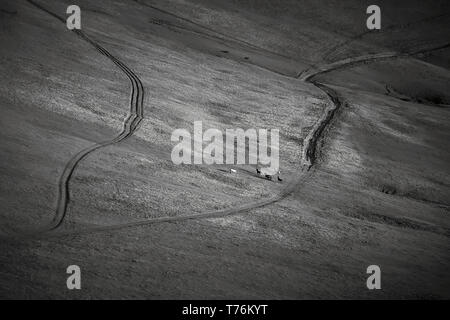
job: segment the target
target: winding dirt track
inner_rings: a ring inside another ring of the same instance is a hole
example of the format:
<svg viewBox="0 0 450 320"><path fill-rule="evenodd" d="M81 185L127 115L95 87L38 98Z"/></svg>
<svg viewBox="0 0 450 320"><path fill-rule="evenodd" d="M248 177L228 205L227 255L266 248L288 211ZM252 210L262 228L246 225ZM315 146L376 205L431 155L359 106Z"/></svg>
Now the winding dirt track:
<svg viewBox="0 0 450 320"><path fill-rule="evenodd" d="M112 55L104 48L90 38L80 30L74 30L72 31L93 46L95 49L108 58L119 68L126 74L131 83L131 91L130 108L128 116L124 121L122 131L116 136L110 140L92 145L80 151L73 157L69 161L64 168L59 180L58 187L58 193L56 210L56 214L48 225L42 228L41 232L57 229L63 222L67 212L67 208L70 200L70 191L69 184L75 170L81 161L96 150L121 142L125 140L134 134L143 118L143 107L144 89L141 81L136 74L123 63ZM66 24L64 19L40 5L32 0L27 0L29 3L42 10Z"/></svg>
<svg viewBox="0 0 450 320"><path fill-rule="evenodd" d="M82 150L73 157L67 164L64 169L59 181L59 190L56 214L53 218L49 225L38 232L17 236L12 238L27 239L32 238L49 238L82 234L103 231L110 231L135 226L145 225L155 223L180 221L192 219L222 217L239 213L272 204L283 199L294 191L298 185L302 183L311 173L309 170L312 165L314 152L309 151L303 152L304 157L301 162L303 166L299 176L290 183L278 194L272 197L244 204L237 207L206 212L173 217L167 217L153 218L144 220L110 226L95 227L72 231L55 231L63 222L66 215L70 196L69 182L78 164L87 156L91 153L101 148L123 141L132 135L136 130L139 123L143 118L143 100L144 90L141 82L134 72L133 72L123 63L112 55L104 48L90 38L84 33L78 30L73 30L76 34L89 43L101 53L106 56L122 70L130 80L132 85L130 107L130 113L124 123L124 127L121 133L113 139L103 143L99 143ZM39 9L44 11L64 23L64 19L51 11L32 0L26 0ZM312 148L315 149L316 139L321 135L315 133L307 137L306 149ZM313 131L323 131L322 118L314 127Z"/></svg>
<svg viewBox="0 0 450 320"><path fill-rule="evenodd" d="M317 153L318 140L322 137L325 129L332 119L342 102L335 91L329 87L313 80L317 75L352 66L388 59L400 58L433 51L449 47L450 43L435 47L422 49L411 53L382 53L346 59L320 67L314 70L307 70L296 77L311 84L325 93L332 103L325 111L305 140L301 159L302 169L298 176L278 194L272 197L245 204L232 208L200 213L171 217L152 218L143 220L109 226L95 226L81 230L67 231L55 231L25 236L27 238L47 239L81 235L99 232L106 232L126 228L149 225L154 223L175 222L196 219L215 218L228 216L241 213L275 203L287 197L311 176L314 171L314 165ZM139 79L130 69L82 32L76 31L77 34L90 43L100 52L113 61L128 77L132 84L132 91L130 107L130 114L124 124L124 129L121 134L112 140L102 144L98 144L81 151L68 163L60 181L60 199L58 199L58 211L48 229L54 230L63 222L69 198L68 183L78 163L90 153L101 148L124 140L133 134L142 118L143 89L142 84ZM40 9L65 22L62 18L49 11L31 0L26 0Z"/></svg>
<svg viewBox="0 0 450 320"><path fill-rule="evenodd" d="M322 91L329 99L333 103L325 111L305 140L304 143L301 162L302 166L301 174L284 189L279 194L267 199L257 201L232 208L215 211L171 217L154 218L110 226L100 226L88 228L81 230L49 233L45 235L45 238L55 238L88 234L99 232L108 232L126 228L143 226L157 223L170 222L176 222L188 220L225 217L246 212L252 209L263 207L277 202L287 197L311 176L313 175L315 162L318 151L318 142L322 137L327 126L333 119L337 111L343 104L343 102L336 92L331 88L322 83L313 80L317 75L352 66L359 64L365 64L387 59L393 59L412 56L417 54L430 52L446 48L450 46L450 44L445 44L436 47L426 48L410 53L403 54L385 53L370 55L347 59L330 64L313 71L306 73L300 79L313 85Z"/></svg>
<svg viewBox="0 0 450 320"><path fill-rule="evenodd" d="M351 37L327 49L322 57L323 60L326 61L334 60L335 55L339 54L339 50L346 47L352 43L363 38L363 37L372 35L373 34L378 34L372 30L368 30L361 33ZM396 31L409 28L413 26L416 27L425 23L432 22L439 19L446 18L449 14L439 14L437 15L431 16L419 19L403 24L397 25L397 24L386 26L388 27L383 27L383 33Z"/></svg>
<svg viewBox="0 0 450 320"><path fill-rule="evenodd" d="M450 43L446 43L438 46L427 47L410 52L406 53L388 52L374 54L370 54L356 57L349 58L341 60L328 64L323 65L313 69L305 70L301 72L297 75L297 78L303 81L314 83L312 80L316 76L338 70L363 64L365 64L387 60L405 58L434 51L445 49L450 47Z"/></svg>

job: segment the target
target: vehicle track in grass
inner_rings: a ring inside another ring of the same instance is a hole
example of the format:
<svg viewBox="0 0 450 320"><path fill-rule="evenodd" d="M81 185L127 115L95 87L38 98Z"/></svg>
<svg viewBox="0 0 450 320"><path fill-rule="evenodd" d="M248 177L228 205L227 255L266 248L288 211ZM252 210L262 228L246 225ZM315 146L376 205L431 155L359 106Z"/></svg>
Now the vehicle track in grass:
<svg viewBox="0 0 450 320"><path fill-rule="evenodd" d="M370 63L378 62L395 59L407 58L418 55L422 54L426 54L431 52L440 50L450 48L450 42L435 46L429 46L421 48L411 52L400 53L396 52L388 52L364 55L356 57L348 58L320 66L310 69L304 70L299 73L296 78L300 80L313 83L312 79L317 76L323 74L342 69Z"/></svg>
<svg viewBox="0 0 450 320"><path fill-rule="evenodd" d="M246 204L242 204L232 208L228 208L206 212L169 217L165 217L153 218L108 226L96 226L85 228L81 230L76 230L48 233L43 236L47 239L76 236L101 232L109 232L134 227L139 227L159 223L169 223L199 219L223 218L228 216L240 214L259 208L274 204L284 199L306 182L313 174L315 169L314 166L318 149L318 142L323 136L326 127L333 119L336 112L341 105L341 100L333 89L327 87L322 84L313 84L323 91L331 102L328 106L323 114L316 123L304 142L301 162L301 170L293 180L279 193L271 197L254 201Z"/></svg>
<svg viewBox="0 0 450 320"><path fill-rule="evenodd" d="M322 57L322 60L327 61L333 60L334 56L338 55L340 53L339 50L346 48L351 44L356 41L361 40L367 36L376 35L380 33L377 31L371 30L367 30L354 36L350 37L345 40L334 45L325 51ZM407 23L399 24L393 24L383 28L383 34L394 32L412 27L416 27L423 24L436 21L437 20L448 17L449 15L448 13L440 14L422 18Z"/></svg>
<svg viewBox="0 0 450 320"><path fill-rule="evenodd" d="M275 203L287 197L310 177L313 173L319 146L318 141L323 138L325 130L343 103L337 93L330 87L313 79L318 75L361 64L365 64L385 60L401 58L448 48L450 44L448 43L443 45L422 49L409 53L381 53L346 59L319 67L315 69L300 73L296 78L313 85L324 93L331 102L304 141L301 162L301 171L295 179L291 182L278 194L270 198L262 199L235 207L200 213L188 214L172 217L165 217L153 218L108 226L94 226L79 230L61 231L55 230L61 223L60 215L55 216L54 222L50 232L25 236L29 238L48 239L75 236L100 232L108 232L127 228L144 226L159 223L167 223L199 219L216 218L239 214ZM126 73L132 83L136 80L142 86L137 76L118 60L112 56L103 48L87 37L84 33L76 32L81 37L92 44L96 49L109 58ZM122 141L131 135L132 133L124 137L119 136L103 145L99 144L86 149L73 158L76 164L65 166L69 169L73 167L71 174L76 167L77 163L90 153L104 146L113 144L116 139ZM43 8L43 10L55 16L55 15ZM132 93L132 102L136 94ZM32 0L26 0L32 4ZM82 152L88 152L85 156ZM64 208L67 209L67 201ZM60 21L61 18L56 16Z"/></svg>
<svg viewBox="0 0 450 320"><path fill-rule="evenodd" d="M98 226L82 230L70 231L57 231L65 219L70 198L70 191L69 184L75 170L80 162L91 153L101 148L123 141L131 136L136 130L138 125L143 118L143 100L144 90L141 82L135 73L130 70L127 66L111 54L104 48L80 30L73 30L73 32L89 43L98 51L107 57L123 71L129 79L132 85L131 92L130 113L124 123L122 132L114 138L105 142L95 144L80 151L67 163L60 178L59 183L57 206L56 213L51 222L46 226L37 232L33 232L18 236L18 238L48 238L66 236L102 231L116 230L128 227L144 225L154 223L180 221L192 219L222 217L243 212L277 202L289 195L311 172L308 170L312 167L313 160L308 158L313 154L310 152L303 152L304 158L301 162L303 166L301 172L300 177L287 185L281 192L270 198L262 199L236 207L213 211L172 217L166 217L154 218L109 226ZM65 24L65 19L61 17L33 0L26 0L31 4L49 14ZM307 143L308 148L313 146L315 143ZM317 135L311 135L309 139L315 139ZM318 128L322 126L316 124L313 128Z"/></svg>
<svg viewBox="0 0 450 320"><path fill-rule="evenodd" d="M108 226L96 226L79 230L58 232L60 233L47 234L48 238L56 238L89 234L99 232L108 232L127 228L144 226L159 223L168 223L198 219L219 218L243 213L258 208L273 204L287 197L295 190L309 179L313 174L315 170L316 159L319 152L320 141L324 136L324 132L344 102L335 90L324 84L314 80L316 76L336 70L360 64L370 63L382 60L401 58L448 48L450 44L445 44L437 46L425 48L409 53L385 53L374 55L366 55L359 57L349 59L345 59L336 63L325 65L325 66L307 74L301 80L313 85L325 94L331 103L313 127L304 142L301 161L302 169L298 177L294 180L278 194L270 198L238 206L234 208L225 209L208 212L169 217L152 218L144 220Z"/></svg>
<svg viewBox="0 0 450 320"><path fill-rule="evenodd" d="M58 190L56 210L55 214L51 221L45 226L40 228L39 232L44 232L57 229L63 222L66 216L69 202L70 202L70 182L76 169L82 160L95 151L100 149L126 140L134 134L143 118L143 107L144 89L141 81L135 73L123 63L85 33L80 30L73 29L73 32L86 42L93 46L96 50L109 59L124 73L130 81L131 85L129 112L123 123L122 131L116 136L109 140L94 144L80 151L68 161L63 170L58 183ZM31 4L37 8L49 14L65 24L66 22L64 18L59 16L33 0L26 0Z"/></svg>

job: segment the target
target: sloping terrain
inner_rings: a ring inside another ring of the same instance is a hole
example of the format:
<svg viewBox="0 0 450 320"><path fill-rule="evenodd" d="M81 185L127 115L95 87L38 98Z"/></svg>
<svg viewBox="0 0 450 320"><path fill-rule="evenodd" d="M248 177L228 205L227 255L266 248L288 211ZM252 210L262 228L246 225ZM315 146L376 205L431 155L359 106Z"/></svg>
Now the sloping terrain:
<svg viewBox="0 0 450 320"><path fill-rule="evenodd" d="M444 2L430 6L418 2L380 3L386 28L370 34L365 29L365 5L347 1L286 1L277 8L268 2L238 1L81 1L83 30L95 44L66 29L63 23L44 10L62 17L69 2L9 1L2 10L1 55L2 62L1 109L1 213L0 298L425 298L448 298L450 293L449 258L449 104L448 40L445 33L450 12ZM226 166L175 166L170 159L172 131L182 127L192 132L193 122L201 120L206 128L280 128L280 158L285 180L279 184L256 177L252 166L234 166L238 174L231 174ZM70 201L56 233L33 233L55 219L61 174L79 151L115 138L123 130L137 91L136 83L142 83L143 118L128 139L96 149L78 162L68 183ZM65 290L66 269L72 263L82 267L84 288L77 292ZM366 268L373 263L382 267L383 290L370 291L365 287ZM302 165L306 154L315 160L309 170ZM32 238L19 236L31 232Z"/></svg>
<svg viewBox="0 0 450 320"><path fill-rule="evenodd" d="M114 221L116 215L123 215L127 218L156 217L221 208L240 202L245 198L254 199L268 196L284 186L268 183L252 175L229 176L218 168L173 165L170 156L172 145L170 135L176 128L186 128L192 132L193 121L202 120L205 128L278 128L282 130L281 155L287 178L299 168L302 141L326 104L321 98L318 89L312 97L307 93L312 87L304 84L297 85L291 80L263 70L256 69L250 72L248 67L236 65L220 58L210 58L202 53L170 50L163 46L156 46L150 38L145 41L130 36L129 43L99 43L125 54L123 59L138 74L145 88L144 105L144 119L130 144L118 143L91 154L78 165L79 171L73 175L73 198L68 211L74 211L68 218L84 214L89 216L89 222L94 224ZM74 34L67 31L57 19L28 4L24 4L24 14L34 15L36 20L42 15L54 33L61 34L61 41L73 46L73 50L88 51L96 60L101 60L99 75L104 70L115 70L119 89L123 88L122 99L114 103L114 108L122 112L120 120L110 124L114 115L108 109L114 98L97 98L85 103L77 97L89 96L84 90L85 79L77 79L78 89L66 89L68 95L76 95L75 99L80 105L92 103L89 107L95 115L88 120L99 131L98 127L108 130L106 134L91 137L89 128L82 130L87 136L81 145L74 145L73 149L56 169L52 159L46 159L56 173L48 188L56 187L55 182L67 162L83 148L111 139L120 133L122 121L128 110L128 84L124 75L105 57ZM44 92L31 99L39 99L37 105L45 111L52 107L55 99L62 99L55 90L52 94ZM38 222L30 215L45 214L52 211L51 207L53 200L48 191L44 202L48 204L40 213L35 210L27 217L34 225ZM101 24L87 30L106 30L114 26L119 29L122 24L113 20L102 21L92 20ZM22 52L31 52L29 46L41 48L27 38L36 36L24 30L21 43L25 47ZM61 113L65 115L74 112L70 106L61 103ZM39 150L39 144L44 143L51 149L54 144L41 140L31 145ZM106 210L111 214L91 214L91 209ZM88 122L84 118L73 116L73 123ZM13 210L5 210L5 214L22 217L14 214L23 204ZM10 196L10 201L19 201L18 191ZM19 89L5 85L4 90L10 92ZM57 152L46 152L51 157L62 155ZM17 53L9 48L6 56L12 56ZM59 13L65 7L59 4L59 9L49 7ZM102 100L104 106L93 103L96 99ZM70 63L75 71L80 68L74 62ZM109 90L100 88L101 94L109 94ZM11 38L18 37L15 33L5 34ZM22 57L19 51L18 56L9 58L18 60ZM17 137L17 132L13 131L8 135ZM242 89L236 83L246 83ZM14 43L11 39L5 39L6 43ZM129 47L130 42L140 44ZM294 118L290 117L292 113L299 114ZM300 128L292 131L291 125ZM14 109L14 104L9 104L9 109ZM301 105L313 105L307 109ZM50 36L51 32L40 30ZM22 184L29 185L25 178ZM116 32L130 32L123 29ZM134 7L136 12L142 8ZM11 218L4 221L12 223ZM87 13L85 20L90 21ZM96 85L91 84L89 91Z"/></svg>

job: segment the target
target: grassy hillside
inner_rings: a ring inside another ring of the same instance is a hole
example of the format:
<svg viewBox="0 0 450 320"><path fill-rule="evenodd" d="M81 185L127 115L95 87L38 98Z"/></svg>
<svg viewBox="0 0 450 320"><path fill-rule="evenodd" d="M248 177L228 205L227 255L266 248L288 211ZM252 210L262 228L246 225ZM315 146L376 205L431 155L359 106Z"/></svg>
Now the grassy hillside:
<svg viewBox="0 0 450 320"><path fill-rule="evenodd" d="M450 193L449 166L449 85L447 36L449 9L445 1L436 1L432 5L417 1L381 1L383 30L367 34L365 23L367 2L343 1L148 1L77 1L82 10L82 30L138 75L144 87L144 119L131 139L94 151L80 162L70 180L70 200L62 226L57 231L80 230L126 224L147 219L175 217L230 208L230 215L138 225L53 238L11 239L4 236L37 230L47 225L55 215L59 179L68 161L85 147L117 136L130 109L130 81L118 66L52 16L25 1L10 1L0 4L1 43L0 130L0 234L0 297L5 298L304 298L448 298L450 291L448 197ZM280 158L284 182L273 182L257 177L253 166L235 166L237 175L224 166L175 166L170 159L172 131L182 127L192 132L193 122L202 120L205 128L276 128L280 130ZM444 45L443 49L411 56L367 61L330 70L305 82L295 75L343 59L383 52L413 52ZM328 109L335 104L340 106L318 141L316 162L308 173L300 169L305 139ZM76 292L64 290L67 265L79 264L83 271L83 290ZM383 290L369 292L365 285L367 265L380 264L383 274ZM63 17L69 1L39 1L46 8ZM314 83L321 83L334 92L333 100ZM263 202L282 194L271 204ZM249 207L233 213L233 208Z"/></svg>

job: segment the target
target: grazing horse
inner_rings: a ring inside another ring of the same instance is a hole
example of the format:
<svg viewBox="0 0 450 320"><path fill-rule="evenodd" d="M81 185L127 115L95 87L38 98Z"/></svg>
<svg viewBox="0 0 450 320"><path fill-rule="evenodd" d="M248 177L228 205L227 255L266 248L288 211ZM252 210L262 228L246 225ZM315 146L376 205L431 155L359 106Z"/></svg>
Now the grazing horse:
<svg viewBox="0 0 450 320"><path fill-rule="evenodd" d="M266 179L271 180L273 179L273 176L277 175L277 180L281 182L282 180L282 178L280 178L280 170L275 171L270 169L271 168L261 168L257 167L256 170L257 174L261 176L264 176Z"/></svg>

